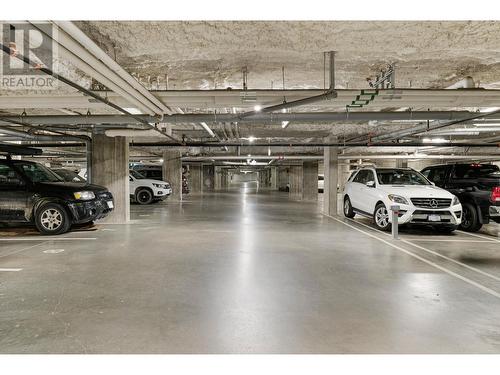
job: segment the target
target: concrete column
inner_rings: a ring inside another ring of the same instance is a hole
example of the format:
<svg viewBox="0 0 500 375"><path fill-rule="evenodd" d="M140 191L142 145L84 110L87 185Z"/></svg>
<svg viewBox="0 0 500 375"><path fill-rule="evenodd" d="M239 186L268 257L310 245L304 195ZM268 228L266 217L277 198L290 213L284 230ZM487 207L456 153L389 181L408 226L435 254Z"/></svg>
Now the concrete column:
<svg viewBox="0 0 500 375"><path fill-rule="evenodd" d="M338 177L339 191L343 191L346 183L351 173L349 169L350 169L350 165L349 160L344 160L343 163L339 163L339 173Z"/></svg>
<svg viewBox="0 0 500 375"><path fill-rule="evenodd" d="M227 170L221 169L221 190L225 190L228 188L228 184L229 178Z"/></svg>
<svg viewBox="0 0 500 375"><path fill-rule="evenodd" d="M202 169L201 165L190 165L189 168L189 183L190 193L193 194L201 194L202 192Z"/></svg>
<svg viewBox="0 0 500 375"><path fill-rule="evenodd" d="M91 162L93 174L92 181L95 184L107 187L113 195L115 208L113 212L102 221L109 223L125 223L130 220L129 165L129 147L127 137L108 137L103 134L94 134L92 138L92 155Z"/></svg>
<svg viewBox="0 0 500 375"><path fill-rule="evenodd" d="M215 185L214 186L216 191L220 191L222 188L222 169L220 166L216 166L215 168L215 172L214 181Z"/></svg>
<svg viewBox="0 0 500 375"><path fill-rule="evenodd" d="M318 198L318 161L303 161L303 190L302 199L309 201L316 201Z"/></svg>
<svg viewBox="0 0 500 375"><path fill-rule="evenodd" d="M277 167L271 167L270 172L271 176L270 177L270 186L271 190L277 190L278 188L278 178Z"/></svg>
<svg viewBox="0 0 500 375"><path fill-rule="evenodd" d="M208 191L213 191L214 189L214 166L212 165L203 165L202 170L202 190L203 192Z"/></svg>
<svg viewBox="0 0 500 375"><path fill-rule="evenodd" d="M278 167L278 189L285 189L285 188L289 181L288 170L287 172L287 167Z"/></svg>
<svg viewBox="0 0 500 375"><path fill-rule="evenodd" d="M323 211L325 215L336 216L337 214L337 195L338 173L338 147L324 147L324 194ZM326 140L333 143L338 140L335 138L331 138Z"/></svg>
<svg viewBox="0 0 500 375"><path fill-rule="evenodd" d="M163 151L163 164L162 169L163 179L168 182L169 182L172 188L172 193L168 200L182 201L182 172L181 151Z"/></svg>
<svg viewBox="0 0 500 375"><path fill-rule="evenodd" d="M303 168L301 164L296 166L289 166L289 178L290 186L289 195L290 199L297 200L301 200L303 192Z"/></svg>

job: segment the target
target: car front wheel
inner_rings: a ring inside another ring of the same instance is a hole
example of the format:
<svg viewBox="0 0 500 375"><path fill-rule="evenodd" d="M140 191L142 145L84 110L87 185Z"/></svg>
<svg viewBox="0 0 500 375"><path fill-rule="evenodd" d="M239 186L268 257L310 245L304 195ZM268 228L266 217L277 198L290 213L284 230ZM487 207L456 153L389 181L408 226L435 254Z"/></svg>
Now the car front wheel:
<svg viewBox="0 0 500 375"><path fill-rule="evenodd" d="M470 203L462 203L462 221L460 227L463 230L469 232L475 232L479 230L482 226L479 220L479 215L478 211L474 205Z"/></svg>
<svg viewBox="0 0 500 375"><path fill-rule="evenodd" d="M391 228L391 224L389 221L389 213L386 207L383 203L380 203L376 206L375 211L373 216L374 222L377 228L384 231L389 231Z"/></svg>
<svg viewBox="0 0 500 375"><path fill-rule="evenodd" d="M152 203L153 199L153 195L151 191L149 189L143 188L144 189L139 189L136 194L136 200L139 204L144 205L146 205Z"/></svg>
<svg viewBox="0 0 500 375"><path fill-rule="evenodd" d="M39 232L45 235L55 235L65 233L70 229L71 224L69 216L65 209L59 204L55 203L48 203L39 208L35 214L35 224Z"/></svg>
<svg viewBox="0 0 500 375"><path fill-rule="evenodd" d="M348 218L354 218L355 214L353 210L351 202L349 198L350 197L345 197L344 202L344 216Z"/></svg>

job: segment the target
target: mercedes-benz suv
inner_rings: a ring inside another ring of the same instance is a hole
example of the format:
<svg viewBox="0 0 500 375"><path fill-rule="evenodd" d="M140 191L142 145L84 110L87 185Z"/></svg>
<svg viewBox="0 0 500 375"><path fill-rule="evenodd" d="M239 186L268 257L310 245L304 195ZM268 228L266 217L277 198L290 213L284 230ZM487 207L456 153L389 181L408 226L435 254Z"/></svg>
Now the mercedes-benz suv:
<svg viewBox="0 0 500 375"><path fill-rule="evenodd" d="M457 197L445 190L435 186L420 173L410 168L386 168L366 167L360 169L351 175L345 187L343 197L343 208L345 217L352 218L357 214L373 218L376 227L382 230L390 230L392 222L392 216L390 210L391 206L395 205L399 206L398 225L425 225L432 226L439 230L449 232L454 230L461 224L462 207Z"/></svg>

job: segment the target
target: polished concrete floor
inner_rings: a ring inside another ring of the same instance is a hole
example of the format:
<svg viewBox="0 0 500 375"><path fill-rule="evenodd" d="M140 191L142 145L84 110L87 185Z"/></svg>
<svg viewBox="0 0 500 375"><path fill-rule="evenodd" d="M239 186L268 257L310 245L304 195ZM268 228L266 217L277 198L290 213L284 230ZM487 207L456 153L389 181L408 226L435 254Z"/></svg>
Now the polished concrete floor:
<svg viewBox="0 0 500 375"><path fill-rule="evenodd" d="M48 238L28 233L15 236L11 233L0 236L0 352L5 353L500 353L500 240L497 226L489 226L481 233L474 235L458 232L452 235L441 235L428 231L405 231L398 242L376 230L364 219L329 218L320 214L319 204L289 201L286 193L256 191L248 184L233 191L188 198L183 203L167 202L150 206L132 206L132 222L127 225L98 225L97 231L81 231Z"/></svg>

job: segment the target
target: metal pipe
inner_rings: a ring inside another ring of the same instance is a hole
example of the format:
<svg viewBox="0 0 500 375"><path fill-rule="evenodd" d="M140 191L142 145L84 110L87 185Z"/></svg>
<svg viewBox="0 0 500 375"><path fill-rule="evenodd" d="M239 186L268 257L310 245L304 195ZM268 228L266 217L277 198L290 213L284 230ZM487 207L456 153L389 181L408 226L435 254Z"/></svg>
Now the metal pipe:
<svg viewBox="0 0 500 375"><path fill-rule="evenodd" d="M335 89L335 51L330 51L329 54L329 89L332 93Z"/></svg>
<svg viewBox="0 0 500 375"><path fill-rule="evenodd" d="M84 33L70 21L53 21L59 28L63 30L82 45L107 66L119 76L127 82L151 102L165 113L170 114L174 112L173 110L163 103L146 89L135 79L118 64L112 59Z"/></svg>
<svg viewBox="0 0 500 375"><path fill-rule="evenodd" d="M79 69L88 75L94 78L124 98L130 103L145 113L163 115L162 111L156 106L153 107L148 101L143 98L138 97L134 89L85 49L60 29L57 35L57 39L52 38L52 40L59 44L59 51L63 53L61 55L74 64ZM39 29L40 32L45 33L44 29ZM51 35L45 34L49 37Z"/></svg>
<svg viewBox="0 0 500 375"><path fill-rule="evenodd" d="M68 79L58 74L47 68L43 67L39 67L36 63L31 61L29 57L24 56L20 54L15 54L16 57L25 63L36 68L44 73L53 77L85 94L90 96L99 101L136 120L149 126L157 131L161 134L166 136L181 144L183 144L179 140L162 132L156 128L157 127L149 123L156 123L158 120L147 121L129 112L106 99L90 91ZM2 43L0 43L3 51L10 56L12 53L11 49Z"/></svg>
<svg viewBox="0 0 500 375"><path fill-rule="evenodd" d="M465 111L419 111L411 112L312 112L290 113L260 113L240 120L240 122L274 122L278 124L282 121L307 122L320 122L341 121L346 122L365 121L410 121L433 120L452 120L469 121L471 116L476 113ZM78 124L128 124L147 123L158 121L155 117L147 115L137 115L127 114L125 115L52 115L16 116L2 116L1 123L3 119L14 121L21 120L34 125L40 125L63 124L67 125ZM200 122L213 123L219 123L230 122L235 115L231 114L220 114L209 113L205 114L176 114L165 116L162 122L171 124ZM491 118L500 119L500 114L492 113Z"/></svg>
<svg viewBox="0 0 500 375"><path fill-rule="evenodd" d="M434 155L430 154L408 155L382 155L378 154L354 155L344 154L342 155L338 155L338 158L343 160L358 159L368 159L372 160L395 159L401 160L416 159L450 160L500 160L500 155L495 156L489 155ZM269 160L273 161L286 160L321 160L325 157L322 155L280 155L276 156L258 155L247 156L221 155L209 155L205 156L191 156L183 157L182 160L189 161L218 160L245 160L249 159L256 160Z"/></svg>

